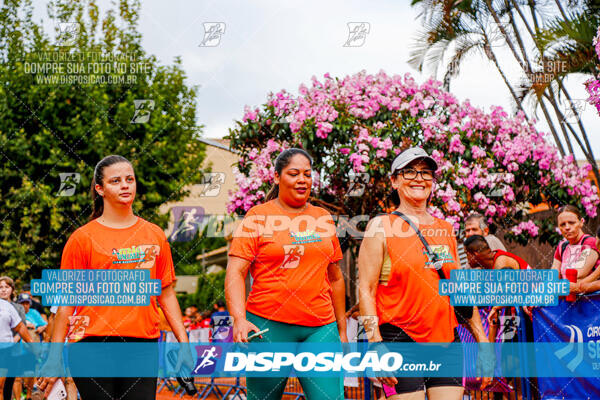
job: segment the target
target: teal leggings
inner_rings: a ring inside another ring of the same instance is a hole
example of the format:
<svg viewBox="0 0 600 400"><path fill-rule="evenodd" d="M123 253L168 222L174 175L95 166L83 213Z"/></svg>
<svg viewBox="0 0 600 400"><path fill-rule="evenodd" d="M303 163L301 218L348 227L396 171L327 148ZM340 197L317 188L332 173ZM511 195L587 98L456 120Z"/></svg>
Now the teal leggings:
<svg viewBox="0 0 600 400"><path fill-rule="evenodd" d="M270 329L261 339L257 338L252 342L318 342L329 343L340 342L338 330L336 321L320 327L310 327L283 323L269 320L247 312L247 320L256 325L259 330ZM343 375L337 377L325 377L321 378L311 377L298 377L301 384L307 400L321 399L326 400L344 400ZM287 381L287 377L262 378L250 377L247 380L247 390L248 400L281 400Z"/></svg>

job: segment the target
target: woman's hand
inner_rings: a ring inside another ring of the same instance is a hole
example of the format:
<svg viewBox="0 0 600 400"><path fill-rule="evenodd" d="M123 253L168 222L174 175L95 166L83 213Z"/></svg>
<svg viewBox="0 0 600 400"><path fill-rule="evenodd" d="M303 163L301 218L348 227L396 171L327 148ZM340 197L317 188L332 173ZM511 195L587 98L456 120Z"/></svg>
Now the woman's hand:
<svg viewBox="0 0 600 400"><path fill-rule="evenodd" d="M585 283L581 282L571 282L570 285L570 294L580 294L585 293Z"/></svg>
<svg viewBox="0 0 600 400"><path fill-rule="evenodd" d="M233 331L233 338L234 342L248 342L248 337L251 332L258 332L260 331L255 325L244 318L234 318ZM260 337L262 338L262 334Z"/></svg>
<svg viewBox="0 0 600 400"><path fill-rule="evenodd" d="M39 389L44 392L44 398L49 395L50 392L55 383L59 378L57 377L64 375L63 361L61 355L56 355L59 353L50 353L47 360L42 366L39 372L39 376L36 381L36 383Z"/></svg>
<svg viewBox="0 0 600 400"><path fill-rule="evenodd" d="M480 344L478 350L476 365L477 373L485 376L482 377L478 377L476 381L480 381L480 389L482 390L489 386L492 383L494 370L496 362L496 358L491 344L484 342L479 342Z"/></svg>
<svg viewBox="0 0 600 400"><path fill-rule="evenodd" d="M388 386L393 387L398 383L397 377L392 376L379 376L375 377L369 377L370 380L374 382L379 382ZM369 349L377 351L380 355L388 353L389 351L385 345L379 340L369 340L370 344ZM380 339L381 337L377 329L377 335Z"/></svg>
<svg viewBox="0 0 600 400"><path fill-rule="evenodd" d="M494 306L490 311L487 318L488 322L490 325L494 323L496 323L496 314L504 307L502 306Z"/></svg>
<svg viewBox="0 0 600 400"><path fill-rule="evenodd" d="M44 392L44 398L46 398L50 393L55 383L59 378L57 377L40 377L36 380L36 384L40 390Z"/></svg>

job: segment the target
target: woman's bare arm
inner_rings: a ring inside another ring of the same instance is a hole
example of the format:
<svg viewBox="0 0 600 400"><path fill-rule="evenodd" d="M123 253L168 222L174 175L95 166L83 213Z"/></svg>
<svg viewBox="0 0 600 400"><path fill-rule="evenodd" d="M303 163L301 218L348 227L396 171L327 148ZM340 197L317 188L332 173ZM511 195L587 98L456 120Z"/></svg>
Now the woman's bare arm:
<svg viewBox="0 0 600 400"><path fill-rule="evenodd" d="M248 333L253 331L258 332L259 330L255 325L246 320L246 300L245 281L251 262L240 257L230 256L228 262L225 281L225 294L228 310L233 319L233 340L236 342L247 342Z"/></svg>
<svg viewBox="0 0 600 400"><path fill-rule="evenodd" d="M385 252L385 238L383 232L377 230L382 226L380 217L376 217L368 223L361 245L358 258L359 292L359 303L360 311L368 340L374 342L382 341L378 325L376 306L376 293L379 280Z"/></svg>
<svg viewBox="0 0 600 400"><path fill-rule="evenodd" d="M342 342L347 342L348 340L346 332L345 300L345 284L343 275L338 263L332 263L328 265L328 277L332 290L332 294L333 306L339 332Z"/></svg>

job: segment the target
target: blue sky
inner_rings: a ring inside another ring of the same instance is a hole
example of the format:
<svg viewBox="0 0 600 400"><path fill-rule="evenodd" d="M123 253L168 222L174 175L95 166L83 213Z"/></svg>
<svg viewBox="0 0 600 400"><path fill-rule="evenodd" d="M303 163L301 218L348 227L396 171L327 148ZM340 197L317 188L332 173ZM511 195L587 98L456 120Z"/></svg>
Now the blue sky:
<svg viewBox="0 0 600 400"><path fill-rule="evenodd" d="M415 35L421 27L417 9L410 7L408 1L364 1L340 0L291 2L279 1L194 1L172 0L168 1L146 0L142 2L140 26L145 49L159 58L162 63L170 64L176 56L180 56L190 84L200 86L198 93L198 123L205 125L204 137L216 138L226 135L236 119L241 119L245 105L255 106L264 103L267 93L285 88L295 93L300 83L309 83L313 74L319 78L328 72L333 76L343 76L363 70L373 73L383 70L390 74L412 73L419 82L427 79L432 71L420 73L408 65L409 54ZM451 90L461 100L470 99L471 103L488 110L491 105L500 105L511 111L510 95L493 66L483 55L473 55L462 68L460 76L452 82ZM597 157L600 158L600 118L591 106L587 105L583 113L583 119ZM348 22L367 22L370 29L361 47L344 47L348 34ZM204 36L205 22L223 22L226 29L217 47L200 47ZM570 77L567 84L574 100L587 97L583 86L585 76ZM505 48L497 48L498 54L506 66L510 79L517 77L518 64L506 64L512 57ZM45 15L45 2L35 0L37 19ZM538 129L548 131L547 126L541 120L537 125ZM98 2L104 10L110 3L103 0ZM53 30L52 24L45 17L47 30Z"/></svg>

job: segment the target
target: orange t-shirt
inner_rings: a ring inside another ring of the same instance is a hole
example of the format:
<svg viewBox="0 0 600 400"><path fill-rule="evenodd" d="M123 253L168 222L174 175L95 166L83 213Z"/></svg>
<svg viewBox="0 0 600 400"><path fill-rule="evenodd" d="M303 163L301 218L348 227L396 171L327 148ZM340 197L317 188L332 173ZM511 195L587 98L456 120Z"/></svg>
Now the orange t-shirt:
<svg viewBox="0 0 600 400"><path fill-rule="evenodd" d="M377 312L380 324L389 323L403 329L415 342L436 342L443 343L452 342L454 338L454 329L458 324L448 296L439 296L439 275L434 268L424 268L429 262L423 244L407 223L395 215L383 216L387 249L391 262L391 269L382 273L376 295ZM443 263L443 269L446 279L450 279L450 270L458 268L457 243L452 226L447 222L436 218L432 225L419 224L419 228L432 250L438 254ZM384 223L389 216L389 223Z"/></svg>
<svg viewBox="0 0 600 400"><path fill-rule="evenodd" d="M149 269L151 279L160 279L162 288L169 286L175 279L174 268L170 248L165 235L161 228L138 217L137 222L131 227L120 229L107 227L94 220L79 228L71 235L64 248L61 261L61 269L133 269L140 268ZM74 315L70 317L68 337L70 341L76 341L88 336L126 336L142 338L156 338L160 337L159 324L159 314L155 296L153 296L149 306L77 306Z"/></svg>
<svg viewBox="0 0 600 400"><path fill-rule="evenodd" d="M229 255L239 257L251 261L250 272L253 279L252 288L246 304L247 311L262 317L275 321L305 326L322 326L335 321L330 285L327 276L327 266L342 259L342 255L333 219L325 209L308 204L302 213L291 213L281 209L274 200L251 208L234 234Z"/></svg>

